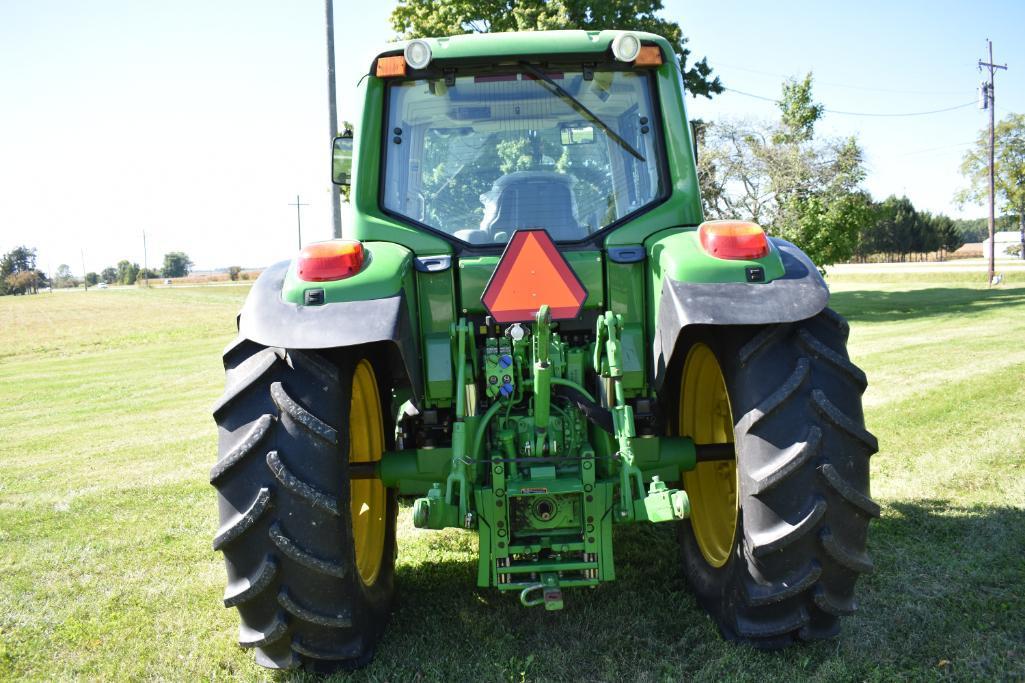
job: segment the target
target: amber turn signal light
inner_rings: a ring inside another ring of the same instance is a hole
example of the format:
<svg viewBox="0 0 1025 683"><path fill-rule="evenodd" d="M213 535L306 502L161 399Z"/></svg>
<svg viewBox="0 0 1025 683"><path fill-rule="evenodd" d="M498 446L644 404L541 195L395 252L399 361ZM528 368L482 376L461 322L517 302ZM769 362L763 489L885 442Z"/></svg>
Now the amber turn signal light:
<svg viewBox="0 0 1025 683"><path fill-rule="evenodd" d="M406 61L404 55L395 55L397 56L379 57L377 60L375 75L379 78L400 77L406 75Z"/></svg>
<svg viewBox="0 0 1025 683"><path fill-rule="evenodd" d="M746 260L765 257L769 252L769 245L764 230L758 225L752 222L744 221L722 220L704 222L699 227L698 231L700 242L705 251L711 255L723 259Z"/></svg>
<svg viewBox="0 0 1025 683"><path fill-rule="evenodd" d="M634 63L635 67L661 66L663 64L662 53L660 48L656 45L650 46L642 46Z"/></svg>
<svg viewBox="0 0 1025 683"><path fill-rule="evenodd" d="M351 276L359 272L364 262L364 250L361 242L353 240L332 240L308 245L300 251L297 264L297 275L302 281L317 282L340 280Z"/></svg>

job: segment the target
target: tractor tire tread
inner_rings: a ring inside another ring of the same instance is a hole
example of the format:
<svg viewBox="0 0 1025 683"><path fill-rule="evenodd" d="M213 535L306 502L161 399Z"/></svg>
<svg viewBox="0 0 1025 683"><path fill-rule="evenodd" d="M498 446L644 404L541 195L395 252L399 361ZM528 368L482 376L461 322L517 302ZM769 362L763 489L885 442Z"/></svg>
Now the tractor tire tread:
<svg viewBox="0 0 1025 683"><path fill-rule="evenodd" d="M820 539L823 547L828 555L841 565L853 572L860 573L871 573L874 569L873 563L867 554L850 549L841 543L827 527L820 532Z"/></svg>
<svg viewBox="0 0 1025 683"><path fill-rule="evenodd" d="M347 642L336 648L332 649L326 649L312 646L306 643L302 639L298 638L292 642L292 649L296 652L306 657L317 660L338 661L351 660L359 657L363 646L360 638L356 638Z"/></svg>
<svg viewBox="0 0 1025 683"><path fill-rule="evenodd" d="M849 358L845 348L850 328L842 317L828 309L809 319L754 329L742 327L697 333L691 340L712 346L724 372L734 419L734 440L737 445L740 510L735 546L726 565L714 568L703 558L689 521L681 525L685 573L701 604L712 614L724 635L762 649L777 649L793 642L833 638L839 631L839 619L853 614L857 608L854 589L858 576L874 568L866 549L869 522L880 514L879 505L870 498L868 483L869 457L878 450L878 440L865 429L861 402L866 383L864 374Z"/></svg>
<svg viewBox="0 0 1025 683"><path fill-rule="evenodd" d="M264 414L254 422L251 428L225 456L217 461L210 473L210 483L214 483L231 468L239 463L255 449L268 433L275 418L269 414Z"/></svg>
<svg viewBox="0 0 1025 683"><path fill-rule="evenodd" d="M280 524L276 523L271 526L269 532L270 538L276 547L286 556L297 563L322 574L339 578L343 578L348 575L348 570L345 565L337 563L318 557L301 547L289 536L282 530Z"/></svg>
<svg viewBox="0 0 1025 683"><path fill-rule="evenodd" d="M259 490L256 497L251 504L245 511L238 514L225 525L220 528L213 542L213 547L215 551L236 540L246 531L251 528L271 505L271 490L265 487Z"/></svg>
<svg viewBox="0 0 1025 683"><path fill-rule="evenodd" d="M744 431L752 431L758 423L769 417L787 402L789 398L801 388L808 378L810 365L808 359L801 357L792 373L776 390L742 418L738 427Z"/></svg>
<svg viewBox="0 0 1025 683"><path fill-rule="evenodd" d="M830 325L838 336L840 340L845 346L849 338L850 330L849 323L845 318L835 311L828 307L819 313L819 318L824 322Z"/></svg>
<svg viewBox="0 0 1025 683"><path fill-rule="evenodd" d="M791 475L798 471L812 458L817 456L821 442L822 432L817 426L812 426L803 442L797 443L782 452L778 458L752 474L752 494L758 496L773 489Z"/></svg>
<svg viewBox="0 0 1025 683"><path fill-rule="evenodd" d="M232 369L226 372L226 383L225 390L212 409L215 420L242 395L249 389L257 385L260 379L270 371L284 356L284 351L277 348L266 348L245 359Z"/></svg>
<svg viewBox="0 0 1025 683"><path fill-rule="evenodd" d="M265 647L278 641L287 636L289 626L282 614L275 614L271 623L265 629L256 629L249 626L244 623L240 624L238 640L240 645L245 648Z"/></svg>
<svg viewBox="0 0 1025 683"><path fill-rule="evenodd" d="M267 464L271 471L284 488L307 501L312 506L335 516L340 516L339 504L336 499L326 492L322 491L299 478L288 469L282 461L277 451L269 451L266 457Z"/></svg>
<svg viewBox="0 0 1025 683"><path fill-rule="evenodd" d="M278 564L274 557L268 556L259 566L252 578L248 577L233 582L229 582L225 590L223 601L225 607L233 607L246 602L252 599L264 591L274 580L277 574Z"/></svg>
<svg viewBox="0 0 1025 683"><path fill-rule="evenodd" d="M878 452L878 442L875 436L857 425L854 420L844 413L831 402L821 390L813 390L812 399L817 410L828 420L855 439L863 443L871 455Z"/></svg>
<svg viewBox="0 0 1025 683"><path fill-rule="evenodd" d="M305 668L322 673L337 668L355 668L369 662L390 612L394 571L396 498L388 495L386 545L377 582L370 587L362 583L356 569L347 472L349 388L357 358L263 346L239 338L225 349L226 388L213 410L219 433L219 457L209 476L218 493L221 523L212 546L224 554L228 578L222 602L239 613L239 644L253 650L257 664L274 669Z"/></svg>
<svg viewBox="0 0 1025 683"><path fill-rule="evenodd" d="M800 342L807 352L813 356L829 362L847 377L851 383L858 387L859 393L863 393L867 387L867 378L864 372L850 361L829 347L806 329L801 329L798 334Z"/></svg>
<svg viewBox="0 0 1025 683"><path fill-rule="evenodd" d="M222 360L225 371L233 368L240 362L251 355L262 347L254 342L243 336L239 335L228 344L222 351Z"/></svg>
<svg viewBox="0 0 1025 683"><path fill-rule="evenodd" d="M825 589L821 586L817 586L813 594L813 601L818 608L825 612L835 616L848 616L857 612L857 602L852 598L841 600L837 599L829 595Z"/></svg>
<svg viewBox="0 0 1025 683"><path fill-rule="evenodd" d="M825 463L820 467L820 471L827 482L840 496L857 509L869 517L878 518L882 512L880 506L868 496L861 492L843 477L831 463Z"/></svg>
<svg viewBox="0 0 1025 683"><path fill-rule="evenodd" d="M747 365L787 334L790 331L787 325L766 326L749 341L742 346L738 354L741 365Z"/></svg>
<svg viewBox="0 0 1025 683"><path fill-rule="evenodd" d="M776 637L785 635L800 629L809 622L809 617L803 608L790 615L773 621L760 620L756 621L738 618L736 624L736 634L747 639L759 639Z"/></svg>
<svg viewBox="0 0 1025 683"><path fill-rule="evenodd" d="M817 526L826 513L827 505L825 501L818 500L804 518L794 525L784 522L758 533L751 533L749 547L752 557L761 558L773 553L779 552L799 540Z"/></svg>
<svg viewBox="0 0 1025 683"><path fill-rule="evenodd" d="M318 625L334 628L350 628L352 624L351 612L336 614L324 614L301 604L288 592L287 588L283 587L278 594L278 602L284 610L294 617Z"/></svg>
<svg viewBox="0 0 1025 683"><path fill-rule="evenodd" d="M338 431L332 427L291 398L281 382L274 382L271 386L271 395L275 404L282 413L287 415L296 423L328 444L333 445L338 444Z"/></svg>
<svg viewBox="0 0 1025 683"><path fill-rule="evenodd" d="M806 569L803 575L795 580L790 580L767 586L750 583L745 585L745 600L748 605L755 606L771 605L782 602L803 592L814 585L821 575L821 567L818 563L813 561Z"/></svg>

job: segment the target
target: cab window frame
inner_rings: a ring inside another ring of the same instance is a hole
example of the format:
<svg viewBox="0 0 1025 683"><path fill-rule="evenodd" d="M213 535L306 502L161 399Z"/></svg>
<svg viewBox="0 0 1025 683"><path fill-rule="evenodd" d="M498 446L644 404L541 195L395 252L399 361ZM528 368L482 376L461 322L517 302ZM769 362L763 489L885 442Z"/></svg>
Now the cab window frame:
<svg viewBox="0 0 1025 683"><path fill-rule="evenodd" d="M631 71L643 75L648 80L652 111L651 125L660 191L652 200L580 240L554 240L561 251L593 250L600 247L610 233L667 202L672 194L671 177L668 163L661 96L655 69L641 68L615 61L596 61L594 54L571 61L537 58L531 59L530 64L546 71ZM425 70L410 70L404 78L385 78L380 126L380 157L378 187L376 201L378 210L389 218L441 238L452 245L454 254L476 254L485 255L503 252L509 242L475 244L460 239L451 234L385 206L386 177L388 169L388 151L392 138L389 122L391 103L391 88L399 83L459 76L505 74L509 72L509 64L480 63L469 62L453 64L433 64Z"/></svg>

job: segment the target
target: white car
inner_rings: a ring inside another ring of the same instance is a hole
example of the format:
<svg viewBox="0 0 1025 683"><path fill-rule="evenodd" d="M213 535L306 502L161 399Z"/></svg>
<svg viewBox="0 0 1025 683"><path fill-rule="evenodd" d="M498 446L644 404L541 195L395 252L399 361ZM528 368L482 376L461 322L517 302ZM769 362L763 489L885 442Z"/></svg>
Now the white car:
<svg viewBox="0 0 1025 683"><path fill-rule="evenodd" d="M101 282L97 284L97 288L100 289L107 289L109 285L105 282Z"/></svg>

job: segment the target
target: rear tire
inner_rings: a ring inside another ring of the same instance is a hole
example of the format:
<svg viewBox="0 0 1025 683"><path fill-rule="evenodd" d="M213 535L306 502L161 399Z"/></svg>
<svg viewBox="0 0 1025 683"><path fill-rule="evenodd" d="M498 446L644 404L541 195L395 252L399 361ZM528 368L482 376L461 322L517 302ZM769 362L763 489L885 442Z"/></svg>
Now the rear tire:
<svg viewBox="0 0 1025 683"><path fill-rule="evenodd" d="M381 491L362 512L375 517L374 524L359 529L373 528L380 537L368 545L381 556L358 565L356 549L369 546L355 537L350 497L349 469L351 433L373 433L377 459L384 444L382 396L375 383L372 400L358 401L359 388L354 389L354 375L375 377L368 359L340 358L336 365L320 352L267 348L246 340L237 340L225 350L226 391L213 410L219 433L219 458L209 477L218 492L220 527L212 545L224 553L228 581L223 604L237 609L240 617L239 643L254 650L257 663L270 668L293 668L300 665L319 672L358 667L369 662L389 616L393 592L397 502L393 491ZM352 455L353 461L373 456L365 453ZM359 569L374 566L374 572Z"/></svg>
<svg viewBox="0 0 1025 683"><path fill-rule="evenodd" d="M737 453L733 511L723 553L717 557L708 539L712 526L693 517L680 524L680 538L684 571L702 606L711 614L726 637L770 650L795 641L831 638L839 633L839 618L858 609L853 590L858 576L873 569L866 548L868 522L879 515L879 506L869 498L869 457L878 450L876 438L865 430L861 399L866 383L865 374L850 362L846 349L848 326L842 317L828 309L813 318L795 323L752 328L709 328L692 339L684 357L703 345L712 350L721 370L732 415L732 432L717 442L735 439ZM695 515L704 509L727 515L732 505L702 506L701 489L689 491ZM681 399L679 432L689 420ZM680 397L685 397L686 370L680 370ZM723 468L721 462L698 465ZM699 444L705 434L693 434Z"/></svg>

